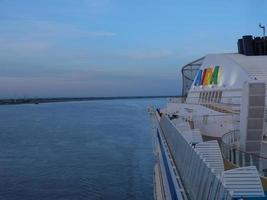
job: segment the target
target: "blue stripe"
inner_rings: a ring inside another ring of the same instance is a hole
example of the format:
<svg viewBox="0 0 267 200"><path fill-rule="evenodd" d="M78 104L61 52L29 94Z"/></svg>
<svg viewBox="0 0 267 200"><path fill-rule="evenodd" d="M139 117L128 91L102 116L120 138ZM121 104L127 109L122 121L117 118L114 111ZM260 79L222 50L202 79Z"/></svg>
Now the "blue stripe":
<svg viewBox="0 0 267 200"><path fill-rule="evenodd" d="M170 189L171 197L172 200L178 200L176 191L174 185L171 175L167 160L167 158L165 152L163 148L163 146L159 133L158 129L157 131L157 135L159 142L162 155L163 159L164 166L166 170L166 174L168 183Z"/></svg>

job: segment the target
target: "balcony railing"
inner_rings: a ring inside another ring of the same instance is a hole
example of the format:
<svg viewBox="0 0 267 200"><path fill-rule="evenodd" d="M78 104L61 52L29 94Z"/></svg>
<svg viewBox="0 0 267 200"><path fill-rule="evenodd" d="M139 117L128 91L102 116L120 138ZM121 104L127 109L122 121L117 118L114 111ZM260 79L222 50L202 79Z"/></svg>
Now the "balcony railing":
<svg viewBox="0 0 267 200"><path fill-rule="evenodd" d="M239 145L240 135L240 131L238 130L233 130L223 135L221 145L221 151L224 158L225 159L231 163L232 163L234 167L257 166L256 167L258 171L261 176L267 176L267 158L250 153L240 150Z"/></svg>
<svg viewBox="0 0 267 200"><path fill-rule="evenodd" d="M167 98L167 103L184 103L186 99L185 95L184 97L182 96L180 97L171 97Z"/></svg>
<svg viewBox="0 0 267 200"><path fill-rule="evenodd" d="M232 131L231 131L223 135L222 140L223 143L231 146L235 146L235 147L239 148L240 132L239 130L234 130Z"/></svg>

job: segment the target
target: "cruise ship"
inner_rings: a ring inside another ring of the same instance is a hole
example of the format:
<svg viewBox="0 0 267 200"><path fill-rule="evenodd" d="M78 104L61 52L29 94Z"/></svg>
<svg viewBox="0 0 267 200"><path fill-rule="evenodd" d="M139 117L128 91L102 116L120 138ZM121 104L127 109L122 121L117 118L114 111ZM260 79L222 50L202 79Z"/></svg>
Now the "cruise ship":
<svg viewBox="0 0 267 200"><path fill-rule="evenodd" d="M238 53L208 54L182 67L183 89L183 98L169 98L165 108L148 108L151 117L155 158L154 173L154 200L178 200L190 199L194 200L249 199L266 199L267 183L267 109L265 105L267 105L267 39L263 37L254 37L248 34L237 41Z"/></svg>

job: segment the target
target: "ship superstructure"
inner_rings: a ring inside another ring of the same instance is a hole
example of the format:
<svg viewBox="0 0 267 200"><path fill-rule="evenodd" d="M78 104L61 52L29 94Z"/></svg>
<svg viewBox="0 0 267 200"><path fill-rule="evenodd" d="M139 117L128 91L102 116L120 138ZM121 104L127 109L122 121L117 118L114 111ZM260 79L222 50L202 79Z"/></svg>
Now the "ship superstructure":
<svg viewBox="0 0 267 200"><path fill-rule="evenodd" d="M247 199L254 198L265 199L265 192L267 188L267 111L266 106L267 102L266 90L267 76L267 59L265 48L266 39L249 36L244 36L238 41L239 53L209 54L186 65L182 68L183 80L183 93L186 98L168 98L166 107L150 111L153 122L154 141L156 161L154 172L155 192L155 199Z"/></svg>

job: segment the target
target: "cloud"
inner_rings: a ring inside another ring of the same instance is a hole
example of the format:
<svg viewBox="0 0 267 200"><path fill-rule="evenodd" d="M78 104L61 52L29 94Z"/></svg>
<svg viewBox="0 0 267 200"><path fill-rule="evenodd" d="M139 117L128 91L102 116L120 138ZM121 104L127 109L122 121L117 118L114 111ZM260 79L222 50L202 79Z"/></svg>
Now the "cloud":
<svg viewBox="0 0 267 200"><path fill-rule="evenodd" d="M116 33L110 31L100 30L88 30L88 28L75 26L70 24L54 22L50 21L40 20L0 20L0 34L2 39L7 40L10 38L14 40L28 40L49 39L56 38L58 39L62 38L85 37L109 37L116 36Z"/></svg>
<svg viewBox="0 0 267 200"><path fill-rule="evenodd" d="M76 20L82 19L87 21L94 20L104 15L108 12L111 7L110 4L110 0L52 0L38 1L30 0L18 1L0 0L0 19L14 19L18 20L25 19L29 20L29 19L33 20L40 19L48 19L57 20L63 18L63 21L66 21L66 19L75 19L75 24Z"/></svg>
<svg viewBox="0 0 267 200"><path fill-rule="evenodd" d="M53 76L41 77L0 77L0 92L1 90L0 98L11 97L17 98L28 97L53 97L76 96L123 96L146 95L171 95L175 91L179 89L176 78L172 77L167 78L156 77L158 76L150 77L146 77L138 75L133 75L121 73L118 74L101 71L69 71L61 74L57 77Z"/></svg>
<svg viewBox="0 0 267 200"><path fill-rule="evenodd" d="M34 53L33 52L45 50L49 48L50 46L51 45L47 42L41 41L14 41L12 42L8 40L4 41L0 41L0 46L1 46L0 50L1 50L6 52L11 51L19 53L17 52L25 52L25 51Z"/></svg>
<svg viewBox="0 0 267 200"><path fill-rule="evenodd" d="M92 42L96 38L108 38L116 36L116 33L108 31L91 30L87 30L83 28L67 24L40 20L0 20L0 69L7 66L11 67L20 65L22 67L26 65L32 66L34 65L38 66L59 65L63 66L76 65L84 65L88 64L88 60L93 57L97 57L94 53L90 52L90 47L80 43L78 44L73 43L73 41L82 39L86 42Z"/></svg>
<svg viewBox="0 0 267 200"><path fill-rule="evenodd" d="M176 55L176 53L170 50L166 50L167 49L163 50L151 51L135 52L131 52L126 54L122 54L122 56L125 56L131 59L135 60L139 60L154 59L159 59L168 58Z"/></svg>

